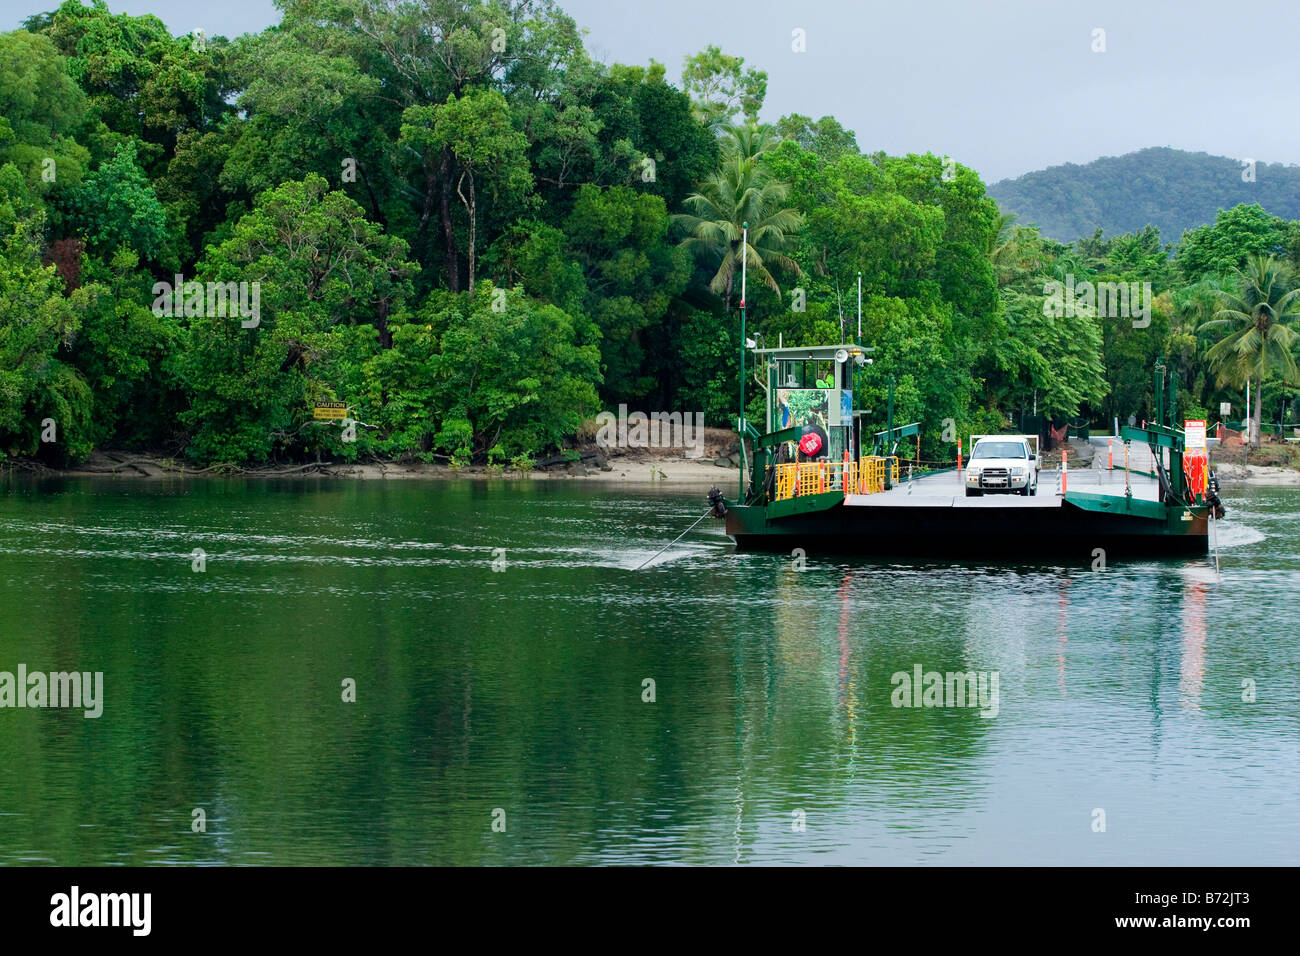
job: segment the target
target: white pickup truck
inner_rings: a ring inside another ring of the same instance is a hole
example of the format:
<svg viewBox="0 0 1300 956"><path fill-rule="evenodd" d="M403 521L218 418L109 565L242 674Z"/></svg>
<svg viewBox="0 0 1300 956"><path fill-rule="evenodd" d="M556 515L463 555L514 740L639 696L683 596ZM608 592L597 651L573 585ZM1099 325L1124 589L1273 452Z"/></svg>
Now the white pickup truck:
<svg viewBox="0 0 1300 956"><path fill-rule="evenodd" d="M966 496L980 496L986 493L1016 493L1022 495L1037 495L1040 459L1037 453L1037 438L1033 436L1011 436L973 436L970 457L963 480Z"/></svg>

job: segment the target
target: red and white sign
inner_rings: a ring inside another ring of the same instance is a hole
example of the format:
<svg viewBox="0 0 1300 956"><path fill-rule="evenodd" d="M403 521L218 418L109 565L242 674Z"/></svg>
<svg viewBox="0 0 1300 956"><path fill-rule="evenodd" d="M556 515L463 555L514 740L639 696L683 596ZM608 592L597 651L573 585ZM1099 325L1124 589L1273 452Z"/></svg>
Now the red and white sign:
<svg viewBox="0 0 1300 956"><path fill-rule="evenodd" d="M1185 451L1190 452L1204 451L1207 447L1206 436L1206 422L1202 420L1187 420L1184 425L1185 439Z"/></svg>

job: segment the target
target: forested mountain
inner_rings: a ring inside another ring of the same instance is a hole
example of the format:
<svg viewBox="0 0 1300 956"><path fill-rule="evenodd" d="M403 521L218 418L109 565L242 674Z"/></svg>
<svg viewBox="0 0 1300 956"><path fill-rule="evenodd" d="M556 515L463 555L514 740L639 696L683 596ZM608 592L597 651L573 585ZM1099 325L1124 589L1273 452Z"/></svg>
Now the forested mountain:
<svg viewBox="0 0 1300 956"><path fill-rule="evenodd" d="M1153 147L1116 157L1103 157L1083 165L1068 163L996 183L987 190L1004 211L1014 213L1022 224L1038 224L1042 235L1065 242L1092 235L1099 228L1107 235L1132 232L1154 224L1168 243L1176 242L1185 231L1213 221L1217 211L1243 203L1256 203L1272 214L1287 219L1300 218L1300 167L1256 162L1253 171L1242 160L1162 147Z"/></svg>

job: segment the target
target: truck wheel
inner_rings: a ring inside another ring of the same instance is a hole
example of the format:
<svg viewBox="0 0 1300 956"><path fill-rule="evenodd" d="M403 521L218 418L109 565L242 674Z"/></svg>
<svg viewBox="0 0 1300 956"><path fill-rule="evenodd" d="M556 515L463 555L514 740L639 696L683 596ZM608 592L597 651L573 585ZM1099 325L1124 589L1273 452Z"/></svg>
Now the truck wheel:
<svg viewBox="0 0 1300 956"><path fill-rule="evenodd" d="M1019 494L1022 496L1028 496L1032 493L1030 489L1027 485L1025 488L1020 490Z"/></svg>
<svg viewBox="0 0 1300 956"><path fill-rule="evenodd" d="M965 495L968 497L978 497L982 496L982 492L977 490L973 490L969 488L965 488Z"/></svg>
<svg viewBox="0 0 1300 956"><path fill-rule="evenodd" d="M1038 488L1036 484L1028 490L1028 494L1032 496L1036 496Z"/></svg>

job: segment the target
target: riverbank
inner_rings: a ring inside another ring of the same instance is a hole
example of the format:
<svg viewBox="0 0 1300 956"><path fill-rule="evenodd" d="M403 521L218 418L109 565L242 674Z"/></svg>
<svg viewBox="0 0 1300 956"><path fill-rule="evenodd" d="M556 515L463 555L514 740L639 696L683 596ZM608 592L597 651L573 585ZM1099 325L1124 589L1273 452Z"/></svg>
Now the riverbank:
<svg viewBox="0 0 1300 956"><path fill-rule="evenodd" d="M1300 472L1294 469L1276 466L1259 466L1228 463L1220 463L1215 466L1215 470L1222 484L1278 485L1285 486L1300 485Z"/></svg>
<svg viewBox="0 0 1300 956"><path fill-rule="evenodd" d="M82 465L57 470L33 461L7 461L0 466L12 473L36 476L104 477L157 479L207 477L289 478L302 477L372 481L399 480L505 479L543 481L577 480L606 484L706 487L715 484L725 490L737 480L739 457L734 432L709 428L703 456L688 459L680 449L615 449L608 453L591 444L569 452L577 459L560 456L545 460L545 466L522 472L505 466L472 465L456 467L447 464L412 462L325 462L283 466L252 467L216 466L196 470L182 461L158 455L97 451ZM1300 486L1300 469L1283 461L1291 449L1266 446L1245 456L1238 450L1215 449L1211 462L1223 484L1271 486ZM1092 461L1077 452L1070 464L1087 468ZM1050 455L1044 457L1044 465L1054 465Z"/></svg>
<svg viewBox="0 0 1300 956"><path fill-rule="evenodd" d="M181 461L160 456L97 452L81 465L60 469L29 461L9 461L0 465L5 472L33 477L105 477L154 480L202 478L317 478L373 481L398 480L502 479L542 481L580 481L647 485L704 486L716 484L724 488L738 479L737 458L715 451L713 457L687 458L649 450L634 450L609 454L580 451L578 460L552 463L549 467L523 471L504 467L477 465L455 467L447 464L412 462L325 462L277 467L211 467L197 470Z"/></svg>
<svg viewBox="0 0 1300 956"><path fill-rule="evenodd" d="M1300 485L1300 449L1290 442L1266 441L1261 447L1250 449L1239 446L1218 446L1211 451L1211 465L1223 484L1280 485L1289 486Z"/></svg>

